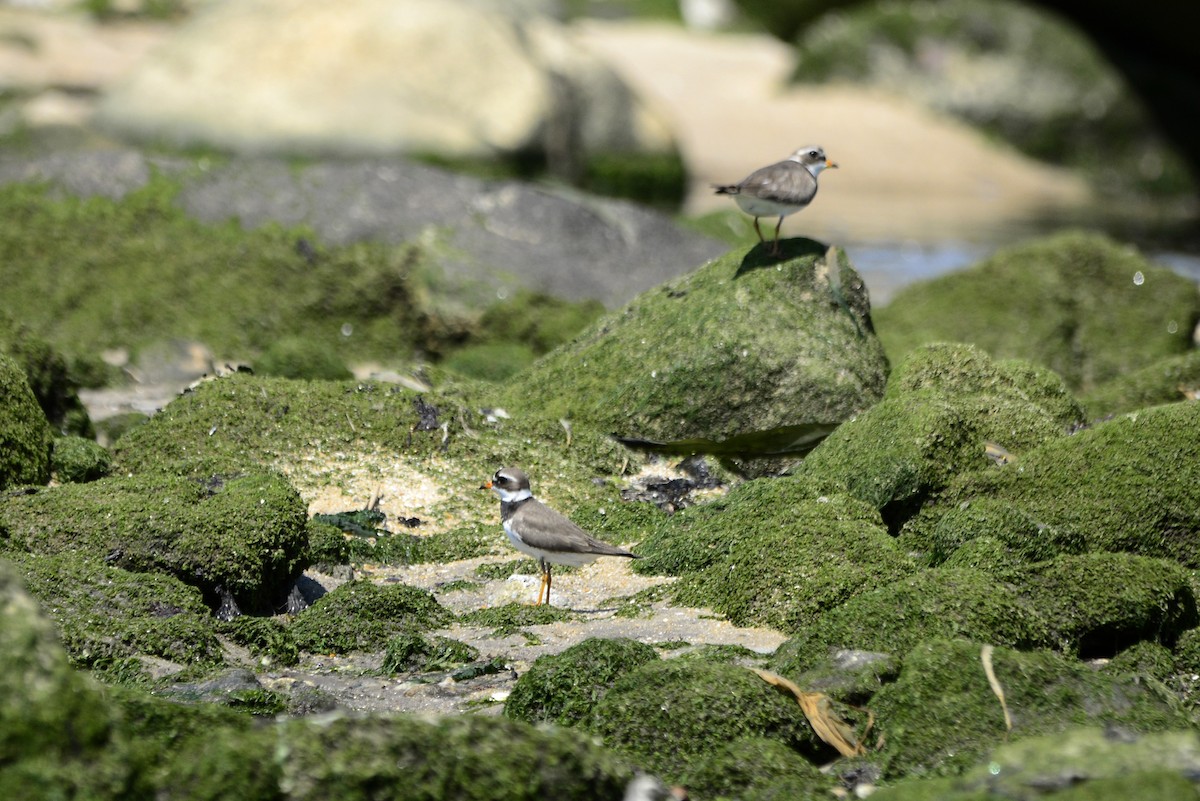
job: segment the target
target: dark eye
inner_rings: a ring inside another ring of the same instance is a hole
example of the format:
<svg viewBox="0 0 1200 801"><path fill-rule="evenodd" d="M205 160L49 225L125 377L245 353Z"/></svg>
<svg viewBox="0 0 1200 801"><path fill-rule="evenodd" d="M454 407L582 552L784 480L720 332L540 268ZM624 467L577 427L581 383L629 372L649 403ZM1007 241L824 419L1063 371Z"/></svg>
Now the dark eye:
<svg viewBox="0 0 1200 801"><path fill-rule="evenodd" d="M814 159L819 158L819 153L815 150L809 152L809 156Z"/></svg>

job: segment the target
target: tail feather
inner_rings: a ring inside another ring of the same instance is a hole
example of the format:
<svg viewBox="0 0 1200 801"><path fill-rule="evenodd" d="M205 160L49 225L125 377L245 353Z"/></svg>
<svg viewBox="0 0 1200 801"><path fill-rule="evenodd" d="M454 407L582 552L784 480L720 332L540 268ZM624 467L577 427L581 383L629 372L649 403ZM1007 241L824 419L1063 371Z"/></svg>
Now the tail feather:
<svg viewBox="0 0 1200 801"><path fill-rule="evenodd" d="M740 193L739 185L711 185L715 190L715 194L722 195L735 195Z"/></svg>

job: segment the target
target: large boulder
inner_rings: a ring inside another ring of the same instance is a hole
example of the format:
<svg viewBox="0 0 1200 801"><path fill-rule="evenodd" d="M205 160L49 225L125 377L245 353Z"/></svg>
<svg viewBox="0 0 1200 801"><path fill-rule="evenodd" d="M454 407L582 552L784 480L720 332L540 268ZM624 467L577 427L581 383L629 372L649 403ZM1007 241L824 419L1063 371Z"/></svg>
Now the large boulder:
<svg viewBox="0 0 1200 801"><path fill-rule="evenodd" d="M775 445L786 447L787 431L813 423L837 423L879 400L886 380L887 361L871 329L869 301L864 283L839 252L808 239L786 240L783 260L764 258L762 249L730 252L688 275L644 293L626 307L598 321L573 342L561 347L509 382L508 400L512 406L533 408L550 415L585 421L621 435L658 440L702 438L717 441L769 431L780 432Z"/></svg>
<svg viewBox="0 0 1200 801"><path fill-rule="evenodd" d="M545 16L519 14L501 4L482 4L452 0L367 0L336 7L311 0L254 0L250 2L212 4L187 21L156 55L148 58L102 101L98 119L110 128L142 138L215 146L241 152L418 153L450 158L538 155L552 162L590 154L619 152L670 153L675 146L665 124L610 71L569 38L568 32Z"/></svg>
<svg viewBox="0 0 1200 801"><path fill-rule="evenodd" d="M1195 282L1149 262L1137 252L1099 235L1069 232L1005 249L973 268L904 288L874 317L889 356L895 361L920 344L939 341L971 342L997 358L1022 358L1056 371L1072 389L1086 391L1099 384L1165 357L1183 354L1191 348L1193 332L1200 318L1200 295Z"/></svg>

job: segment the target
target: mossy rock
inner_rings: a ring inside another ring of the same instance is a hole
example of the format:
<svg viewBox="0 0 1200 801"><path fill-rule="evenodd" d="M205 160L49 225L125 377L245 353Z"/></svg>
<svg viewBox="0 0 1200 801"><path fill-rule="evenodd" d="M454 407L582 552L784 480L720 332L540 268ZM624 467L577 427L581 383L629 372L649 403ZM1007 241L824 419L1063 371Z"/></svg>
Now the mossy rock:
<svg viewBox="0 0 1200 801"><path fill-rule="evenodd" d="M6 314L0 311L0 352L8 355L23 368L30 387L52 429L62 435L93 437L94 431L88 413L78 395L80 383L66 357L45 340L35 334L25 325L16 323Z"/></svg>
<svg viewBox="0 0 1200 801"><path fill-rule="evenodd" d="M768 738L809 758L827 757L833 752L817 738L794 697L785 694L750 671L736 666L692 660L661 660L648 663L621 677L595 706L591 727L605 742L668 782L676 782L708 762L716 749L736 740L750 736Z"/></svg>
<svg viewBox="0 0 1200 801"><path fill-rule="evenodd" d="M254 361L254 371L260 375L303 380L350 380L354 376L332 344L313 339L292 336L279 339L269 344Z"/></svg>
<svg viewBox="0 0 1200 801"><path fill-rule="evenodd" d="M73 669L58 640L54 624L44 615L37 601L24 590L16 569L0 559L0 749L4 766L0 773L0 792L6 798L117 798L137 785L135 763L118 734L119 717L106 701L103 693L90 679Z"/></svg>
<svg viewBox="0 0 1200 801"><path fill-rule="evenodd" d="M48 555L70 551L134 572L163 572L200 589L212 609L233 600L244 612L271 611L283 601L302 569L307 542L305 506L295 491L278 475L260 473L226 480L216 479L206 483L159 474L109 477L85 484L68 484L11 497L0 509L0 526L8 531L6 547Z"/></svg>
<svg viewBox="0 0 1200 801"><path fill-rule="evenodd" d="M133 573L68 551L53 555L10 553L5 555L24 576L29 589L57 623L63 645L75 665L96 669L101 673L115 661L130 657L154 657L185 666L213 667L223 662L221 647L215 636L215 623L198 590L171 576L151 573Z"/></svg>
<svg viewBox="0 0 1200 801"><path fill-rule="evenodd" d="M658 659L658 655L650 646L628 639L589 638L557 654L540 656L518 680L505 703L504 714L510 718L536 724L549 722L564 726L586 727L596 704L619 678L646 663Z"/></svg>
<svg viewBox="0 0 1200 801"><path fill-rule="evenodd" d="M925 342L946 341L973 343L997 358L1021 358L1049 368L1060 375L1072 389L1087 392L1108 381L1164 358L1180 355L1192 349L1191 334L1200 318L1200 295L1193 281L1153 264L1129 248L1099 235L1069 232L1005 249L973 268L906 287L874 315L880 337L894 362Z"/></svg>
<svg viewBox="0 0 1200 801"><path fill-rule="evenodd" d="M290 627L292 635L302 650L314 653L343 653L383 649L390 638L415 630L428 630L448 623L453 616L426 591L402 584L378 585L362 579L345 583L318 599L313 605L296 616Z"/></svg>
<svg viewBox="0 0 1200 801"><path fill-rule="evenodd" d="M1147 366L1116 377L1098 386L1083 395L1081 399L1091 418L1096 419L1123 412L1195 398L1200 388L1200 350L1194 350L1182 355L1167 357Z"/></svg>
<svg viewBox="0 0 1200 801"><path fill-rule="evenodd" d="M441 364L447 370L474 379L492 382L502 382L532 365L537 357L529 346L516 343L485 343L465 347L452 352Z"/></svg>
<svg viewBox="0 0 1200 801"><path fill-rule="evenodd" d="M306 526L308 545L308 555L305 561L312 565L322 565L333 566L347 564L350 556L351 546L341 530L332 525L310 519Z"/></svg>
<svg viewBox="0 0 1200 801"><path fill-rule="evenodd" d="M1019 564L1044 561L1064 553L1080 553L1086 548L1086 540L1078 532L1059 529L1041 522L1021 507L1005 501L986 497L980 497L956 506L946 508L924 537L915 537L918 528L906 528L899 538L899 545L931 565L974 566L993 572Z"/></svg>
<svg viewBox="0 0 1200 801"><path fill-rule="evenodd" d="M1064 438L1053 439L1021 456L1017 464L958 476L933 505L926 506L905 525L900 537L906 548L929 553L937 550L945 532L938 532L942 519L953 510L985 498L990 503L1008 505L1041 528L1050 528L1059 542L1081 541L1087 551L1123 551L1172 560L1191 568L1200 567L1200 481L1195 454L1200 451L1200 404L1186 403L1142 409Z"/></svg>
<svg viewBox="0 0 1200 801"><path fill-rule="evenodd" d="M990 442L1018 454L1066 433L1069 426L1083 422L1082 411L1053 373L1021 361L993 361L985 352L968 345L937 344L915 349L894 371L882 402L840 426L806 458L798 474L836 482L858 497L881 509L890 526L896 527L928 496L943 488L957 473L988 467L986 448Z"/></svg>
<svg viewBox="0 0 1200 801"><path fill-rule="evenodd" d="M773 657L772 669L791 678L828 661L835 652L844 649L903 654L925 639L962 637L1017 648L1045 647L1052 644L1046 622L1018 593L1014 588L979 570L938 568L925 570L890 584L867 590L827 613L805 631L782 644Z"/></svg>
<svg viewBox="0 0 1200 801"><path fill-rule="evenodd" d="M1110 657L1136 643L1146 641L1172 645L1184 631L1200 623L1189 571L1173 562L1123 553L1096 553L1064 556L1012 571L1007 576L1045 620L1057 648L1085 658Z"/></svg>
<svg viewBox="0 0 1200 801"><path fill-rule="evenodd" d="M1004 799L1034 799L1050 801L1192 801L1200 799L1193 778L1200 770L1200 741L1194 729L1143 734L1092 727L1073 727L1059 733L1028 737L996 747L984 760L960 777L904 781L892 787L883 787L872 797L881 801L1000 801Z"/></svg>
<svg viewBox="0 0 1200 801"><path fill-rule="evenodd" d="M391 674L411 672L422 672L441 671L467 664L480 658L478 650L471 645L449 638L440 636L426 637L415 631L400 633L388 641L385 648L381 671Z"/></svg>
<svg viewBox="0 0 1200 801"><path fill-rule="evenodd" d="M1076 661L1048 651L1021 652L1005 648L994 648L991 662L1013 721L1012 733L1006 733L1004 714L981 665L981 645L967 640L933 640L920 644L906 655L899 678L876 693L869 704L886 743L879 760L889 778L915 774L946 775L960 772L1005 740L1064 731L1074 726L1117 726L1133 732L1152 732L1189 726L1189 718L1167 694L1131 676L1102 674Z"/></svg>
<svg viewBox="0 0 1200 801"><path fill-rule="evenodd" d="M1168 648L1155 642L1140 641L1116 654L1103 668L1106 672L1140 677L1168 683L1175 669L1175 657Z"/></svg>
<svg viewBox="0 0 1200 801"><path fill-rule="evenodd" d="M871 329L869 302L861 278L849 266L840 266L841 279L831 279L824 246L802 239L785 241L783 260L768 259L762 249L732 252L685 276L643 293L626 307L600 319L572 342L554 351L509 383L505 403L510 408L537 408L552 416L589 422L603 431L667 441L699 437L715 440L796 425L838 422L874 403L882 393L888 365Z"/></svg>
<svg viewBox="0 0 1200 801"><path fill-rule="evenodd" d="M82 483L102 478L111 472L111 456L105 448L93 440L76 436L65 436L55 438L51 455L51 473L60 482Z"/></svg>
<svg viewBox="0 0 1200 801"><path fill-rule="evenodd" d="M781 515L777 526L746 531L734 508L728 518L717 522L707 534L731 536L728 555L717 556L707 568L684 575L672 588L676 603L713 609L738 626L755 625L772 627L786 634L797 634L815 623L825 611L836 607L858 593L889 583L915 571L915 564L899 550L878 520L864 521L863 504L842 494L793 506L794 517Z"/></svg>
<svg viewBox="0 0 1200 801"><path fill-rule="evenodd" d="M403 798L424 801L457 798L478 801L540 801L547 798L575 801L621 797L626 783L635 775L628 764L581 733L562 728L538 729L520 722L481 716L451 717L432 723L405 716L348 718L322 722L292 721L278 729L273 753L283 753L281 785L288 788L288 797L300 801L354 801L403 788Z"/></svg>
<svg viewBox="0 0 1200 801"><path fill-rule="evenodd" d="M28 384L24 370L10 357L0 353L0 490L20 484L46 484L50 477L50 459L52 444L52 432L44 414Z"/></svg>
<svg viewBox="0 0 1200 801"><path fill-rule="evenodd" d="M787 793L776 798L825 798L837 783L837 778L823 774L819 768L799 753L781 742L763 737L749 736L719 746L709 759L695 766L686 773L680 783L688 789L689 797L739 799L771 797L771 789L777 792L786 785Z"/></svg>

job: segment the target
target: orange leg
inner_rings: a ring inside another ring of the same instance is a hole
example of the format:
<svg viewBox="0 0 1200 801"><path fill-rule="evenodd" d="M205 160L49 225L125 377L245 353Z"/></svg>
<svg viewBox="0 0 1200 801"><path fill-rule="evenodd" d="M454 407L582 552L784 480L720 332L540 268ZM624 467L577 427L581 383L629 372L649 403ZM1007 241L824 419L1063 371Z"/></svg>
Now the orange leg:
<svg viewBox="0 0 1200 801"><path fill-rule="evenodd" d="M541 571L541 583L539 589L539 594L535 606L539 606L543 603L542 598L545 593L545 602L548 606L550 602L550 586L551 582L550 569L550 564L543 560L539 560Z"/></svg>

